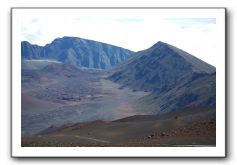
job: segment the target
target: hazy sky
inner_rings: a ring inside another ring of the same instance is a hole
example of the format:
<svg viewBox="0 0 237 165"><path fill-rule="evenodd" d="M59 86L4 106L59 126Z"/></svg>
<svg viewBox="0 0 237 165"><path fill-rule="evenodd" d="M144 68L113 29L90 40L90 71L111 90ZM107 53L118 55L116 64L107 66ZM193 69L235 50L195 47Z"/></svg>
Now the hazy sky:
<svg viewBox="0 0 237 165"><path fill-rule="evenodd" d="M215 59L213 58L215 54L215 49L218 45L220 30L217 25L215 16L214 16L208 12L204 13L181 12L177 10L173 11L159 10L107 10L98 9L94 10L87 10L46 10L42 11L38 10L32 10L22 15L21 22L21 39L31 42L33 44L44 45L51 42L56 38L66 36L72 36L95 40L123 47L135 51L146 49L152 46L155 42L162 41L168 43L180 48L201 59L215 66Z"/></svg>

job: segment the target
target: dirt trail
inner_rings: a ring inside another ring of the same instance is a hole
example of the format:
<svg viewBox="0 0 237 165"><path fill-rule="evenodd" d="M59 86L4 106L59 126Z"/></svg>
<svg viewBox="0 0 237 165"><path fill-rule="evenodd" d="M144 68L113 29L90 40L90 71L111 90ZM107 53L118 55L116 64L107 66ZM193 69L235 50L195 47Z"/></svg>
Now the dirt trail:
<svg viewBox="0 0 237 165"><path fill-rule="evenodd" d="M64 137L68 138L68 136L74 137L75 138L87 140L99 142L104 143L112 143L109 141L103 140L94 138L88 137L77 135L68 135L62 134L53 135L56 137Z"/></svg>

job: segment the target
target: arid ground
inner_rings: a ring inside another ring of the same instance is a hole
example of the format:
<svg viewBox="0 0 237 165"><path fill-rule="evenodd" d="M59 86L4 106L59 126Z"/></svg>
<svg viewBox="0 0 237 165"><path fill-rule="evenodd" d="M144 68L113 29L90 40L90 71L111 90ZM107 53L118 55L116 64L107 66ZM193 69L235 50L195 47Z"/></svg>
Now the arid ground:
<svg viewBox="0 0 237 165"><path fill-rule="evenodd" d="M208 108L192 107L167 114L159 115L151 114L149 110L138 107L139 99L151 93L145 91L133 90L106 79L108 73L100 71L80 70L57 64L53 64L40 70L28 70L22 73L22 146L29 147L77 146L191 146L215 146L216 140L216 130L215 109Z"/></svg>

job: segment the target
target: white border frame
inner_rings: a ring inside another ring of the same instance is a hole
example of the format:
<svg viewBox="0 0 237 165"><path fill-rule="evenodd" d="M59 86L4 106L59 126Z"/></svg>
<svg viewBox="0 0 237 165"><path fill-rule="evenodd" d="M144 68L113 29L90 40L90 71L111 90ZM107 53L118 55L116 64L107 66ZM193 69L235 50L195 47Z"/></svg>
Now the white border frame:
<svg viewBox="0 0 237 165"><path fill-rule="evenodd" d="M225 119L226 114L225 97L226 91L225 84L226 76L225 63L226 59L225 42L225 20L226 12L225 8L148 8L124 8L120 7L110 8L92 8L87 8L12 8L11 12L12 22L12 62L12 120L11 118L12 126L12 157L226 157L226 123ZM21 41L19 36L20 32L20 16L21 12L33 10L60 10L64 11L74 9L82 10L95 9L106 10L110 9L117 10L137 10L141 9L171 10L180 10L181 15L188 16L203 15L203 13L209 13L209 16L214 16L217 20L216 22L220 28L220 38L222 38L220 47L217 48L219 53L217 56L218 64L216 67L216 118L216 147L21 147L21 74L21 49L20 45Z"/></svg>

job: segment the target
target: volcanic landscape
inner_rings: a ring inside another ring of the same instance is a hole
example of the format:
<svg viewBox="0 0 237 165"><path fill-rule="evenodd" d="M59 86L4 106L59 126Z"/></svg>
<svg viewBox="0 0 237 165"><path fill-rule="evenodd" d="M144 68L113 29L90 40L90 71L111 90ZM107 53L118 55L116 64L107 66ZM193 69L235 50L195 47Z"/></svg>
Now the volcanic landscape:
<svg viewBox="0 0 237 165"><path fill-rule="evenodd" d="M158 42L146 50L135 52L115 46L95 41L74 37L58 38L44 47L30 44L24 40L21 44L21 70L22 82L21 101L22 105L21 110L22 147L111 147L116 146L120 147L171 146L216 146L216 68L182 50L166 43Z"/></svg>

